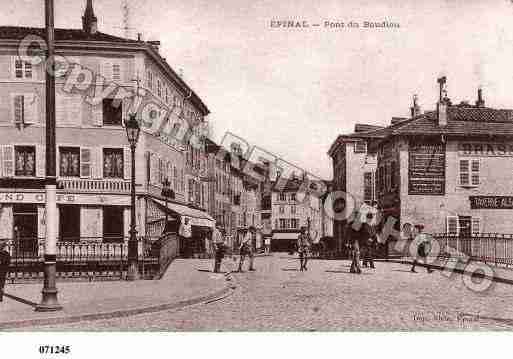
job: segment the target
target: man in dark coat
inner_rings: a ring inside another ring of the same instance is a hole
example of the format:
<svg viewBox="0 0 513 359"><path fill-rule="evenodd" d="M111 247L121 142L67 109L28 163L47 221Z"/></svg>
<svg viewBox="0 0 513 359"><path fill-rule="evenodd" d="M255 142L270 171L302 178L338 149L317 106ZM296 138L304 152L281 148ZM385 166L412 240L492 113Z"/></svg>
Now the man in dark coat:
<svg viewBox="0 0 513 359"><path fill-rule="evenodd" d="M11 258L9 253L7 250L7 244L4 240L4 242L0 242L0 302L3 301L4 288L7 274L8 272L9 267Z"/></svg>
<svg viewBox="0 0 513 359"><path fill-rule="evenodd" d="M363 264L362 262L363 267L369 266L374 269L375 268L373 260L375 246L376 244L376 228L371 223L373 218L373 214L369 212L366 216L367 220L362 226L362 242L361 246L363 247Z"/></svg>

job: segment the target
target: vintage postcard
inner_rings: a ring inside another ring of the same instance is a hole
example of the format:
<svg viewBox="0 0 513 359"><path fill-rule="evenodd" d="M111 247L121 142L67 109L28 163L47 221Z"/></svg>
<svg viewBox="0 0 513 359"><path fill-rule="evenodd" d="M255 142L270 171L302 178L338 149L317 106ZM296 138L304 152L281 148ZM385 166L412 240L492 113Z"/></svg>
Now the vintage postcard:
<svg viewBox="0 0 513 359"><path fill-rule="evenodd" d="M513 329L513 117L513 79L509 69L513 59L513 2L508 0L474 1L349 0L295 1L39 0L1 1L0 26L0 331L5 332L200 332L509 331ZM73 354L71 344L49 341L37 346L38 356Z"/></svg>

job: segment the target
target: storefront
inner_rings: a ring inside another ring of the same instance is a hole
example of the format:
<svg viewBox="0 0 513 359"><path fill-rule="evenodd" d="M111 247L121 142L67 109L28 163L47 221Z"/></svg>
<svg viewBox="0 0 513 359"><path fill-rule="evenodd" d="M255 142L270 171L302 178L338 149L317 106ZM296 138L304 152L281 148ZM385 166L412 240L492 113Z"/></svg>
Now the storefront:
<svg viewBox="0 0 513 359"><path fill-rule="evenodd" d="M129 209L130 197L125 195L106 195L58 193L57 198L58 214L58 240L65 242L77 242L82 240L99 241L121 242L128 236L129 220ZM18 250L29 253L36 253L39 243L43 241L45 236L45 193L41 191L0 192L0 238L9 239L14 239Z"/></svg>
<svg viewBox="0 0 513 359"><path fill-rule="evenodd" d="M215 224L215 220L206 212L181 204L173 202L165 202L164 200L154 197L147 197L147 234L152 238L156 239L164 233L179 233L181 225L187 220L190 224L190 237L180 236L180 254L184 257L191 257L202 256L208 253L211 247L212 235Z"/></svg>
<svg viewBox="0 0 513 359"><path fill-rule="evenodd" d="M295 251L297 240L300 232L280 232L274 231L271 241L271 250L274 252L291 252Z"/></svg>

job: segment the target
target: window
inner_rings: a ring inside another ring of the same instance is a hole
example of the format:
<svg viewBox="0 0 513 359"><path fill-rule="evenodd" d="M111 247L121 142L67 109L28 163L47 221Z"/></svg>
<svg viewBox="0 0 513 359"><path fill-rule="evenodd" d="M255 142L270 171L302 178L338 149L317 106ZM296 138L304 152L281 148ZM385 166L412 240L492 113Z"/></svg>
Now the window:
<svg viewBox="0 0 513 359"><path fill-rule="evenodd" d="M173 175L174 179L173 184L175 191L179 189L178 168L177 170L177 168L173 166Z"/></svg>
<svg viewBox="0 0 513 359"><path fill-rule="evenodd" d="M480 164L478 159L472 159L474 160L466 159L461 159L459 164L460 184L462 186L478 186L480 182Z"/></svg>
<svg viewBox="0 0 513 359"><path fill-rule="evenodd" d="M188 184L188 194L189 202L194 202L194 181L193 179L189 179Z"/></svg>
<svg viewBox="0 0 513 359"><path fill-rule="evenodd" d="M123 125L122 124L122 104L120 100L110 99L103 99L103 125L119 126Z"/></svg>
<svg viewBox="0 0 513 359"><path fill-rule="evenodd" d="M35 176L35 163L36 159L35 154L35 146L15 146L15 176Z"/></svg>
<svg viewBox="0 0 513 359"><path fill-rule="evenodd" d="M479 236L481 232L480 225L480 218L476 217L472 217L471 220L471 232L472 236Z"/></svg>
<svg viewBox="0 0 513 359"><path fill-rule="evenodd" d="M32 64L29 62L23 61L19 59L15 59L15 76L16 78L27 79L31 79L32 77Z"/></svg>
<svg viewBox="0 0 513 359"><path fill-rule="evenodd" d="M364 175L364 202L368 204L371 204L374 200L375 196L374 195L374 173L372 172L365 172Z"/></svg>
<svg viewBox="0 0 513 359"><path fill-rule="evenodd" d="M459 220L458 216L448 216L447 219L447 223L446 230L448 235L451 236L457 236L459 233Z"/></svg>
<svg viewBox="0 0 513 359"><path fill-rule="evenodd" d="M287 224L285 219L279 219L279 228L282 229L286 229Z"/></svg>
<svg viewBox="0 0 513 359"><path fill-rule="evenodd" d="M34 124L37 120L37 97L33 94L16 94L12 96L12 106L13 122L20 125L23 124Z"/></svg>
<svg viewBox="0 0 513 359"><path fill-rule="evenodd" d="M378 170L378 186L379 192L383 192L384 190L384 172L384 168L382 165Z"/></svg>
<svg viewBox="0 0 513 359"><path fill-rule="evenodd" d="M292 201L296 201L296 193L291 193L290 196L290 200Z"/></svg>
<svg viewBox="0 0 513 359"><path fill-rule="evenodd" d="M390 163L390 187L391 189L395 189L396 185L396 164L394 161Z"/></svg>
<svg viewBox="0 0 513 359"><path fill-rule="evenodd" d="M59 166L60 172L60 176L73 177L80 177L80 147L60 147L59 156L60 162Z"/></svg>
<svg viewBox="0 0 513 359"><path fill-rule="evenodd" d="M124 174L124 162L123 158L124 156L123 149L103 148L103 176L106 178L123 178Z"/></svg>
<svg viewBox="0 0 513 359"><path fill-rule="evenodd" d="M282 213L280 214L284 213L284 206L279 206L279 213Z"/></svg>
<svg viewBox="0 0 513 359"><path fill-rule="evenodd" d="M354 147L354 153L366 153L367 151L367 143L364 141L356 141Z"/></svg>
<svg viewBox="0 0 513 359"><path fill-rule="evenodd" d="M282 201L286 201L286 194L282 192L280 192L279 195L279 200Z"/></svg>
<svg viewBox="0 0 513 359"><path fill-rule="evenodd" d="M150 91L152 89L153 85L153 75L151 71L147 71L147 87Z"/></svg>
<svg viewBox="0 0 513 359"><path fill-rule="evenodd" d="M294 214L296 213L296 207L297 206L293 205L291 207L291 213Z"/></svg>
<svg viewBox="0 0 513 359"><path fill-rule="evenodd" d="M162 97L161 82L160 80L157 80L157 93L158 97Z"/></svg>
<svg viewBox="0 0 513 359"><path fill-rule="evenodd" d="M112 65L112 80L115 81L121 81L121 65L116 63Z"/></svg>
<svg viewBox="0 0 513 359"><path fill-rule="evenodd" d="M391 178L390 163L386 163L384 167L385 175L384 173L385 179L385 191L387 192L390 190L391 186Z"/></svg>
<svg viewBox="0 0 513 359"><path fill-rule="evenodd" d="M294 218L292 219L291 220L291 228L294 229L298 228L298 220Z"/></svg>

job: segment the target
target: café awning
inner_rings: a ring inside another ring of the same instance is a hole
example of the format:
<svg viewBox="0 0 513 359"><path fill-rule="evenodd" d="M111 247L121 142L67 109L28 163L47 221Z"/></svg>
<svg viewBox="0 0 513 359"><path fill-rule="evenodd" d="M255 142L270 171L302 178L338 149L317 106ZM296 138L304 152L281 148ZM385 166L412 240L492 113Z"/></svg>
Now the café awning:
<svg viewBox="0 0 513 359"><path fill-rule="evenodd" d="M299 235L299 233L295 232L288 232L286 233L273 233L273 235L272 239L281 240L297 240Z"/></svg>
<svg viewBox="0 0 513 359"><path fill-rule="evenodd" d="M180 216L181 217L186 217L190 219L191 225L196 226L215 228L215 220L206 212L183 205L178 204L176 203L168 202L166 207L165 201L160 200L152 198L152 201L158 204L164 211L167 209L168 213Z"/></svg>

